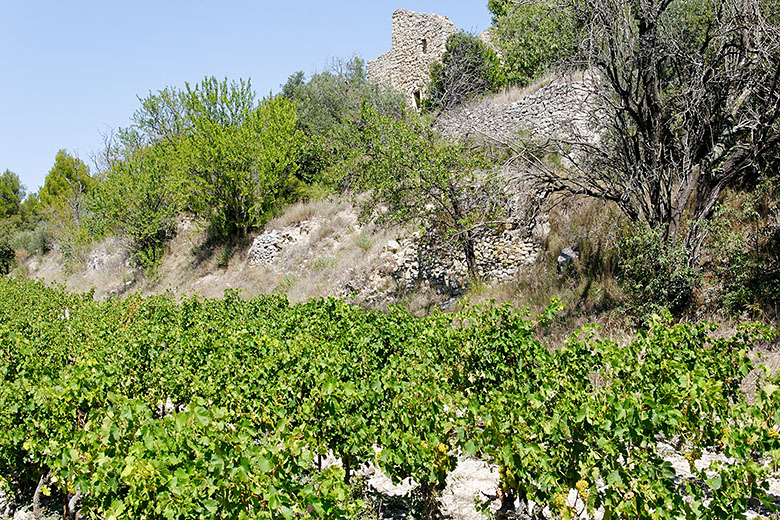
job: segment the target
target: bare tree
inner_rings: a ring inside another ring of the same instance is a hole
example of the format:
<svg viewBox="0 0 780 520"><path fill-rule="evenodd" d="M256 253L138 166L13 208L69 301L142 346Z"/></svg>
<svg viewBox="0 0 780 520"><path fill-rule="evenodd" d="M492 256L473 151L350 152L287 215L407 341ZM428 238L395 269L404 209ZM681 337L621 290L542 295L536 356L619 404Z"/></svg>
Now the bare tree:
<svg viewBox="0 0 780 520"><path fill-rule="evenodd" d="M780 130L778 119L780 112L780 10L776 2L757 0L629 0L571 0L572 9L584 30L581 55L600 83L599 97L603 108L603 138L596 142L577 139L517 147L518 154L538 165L536 178L552 193L582 194L615 202L629 218L665 228L665 239L680 237L684 216L691 215L684 235L694 262L698 261L699 250L706 233L704 223L712 214L723 191L731 187L749 186L762 175L778 175ZM571 167L562 170L546 168L539 159L553 149L571 159Z"/></svg>

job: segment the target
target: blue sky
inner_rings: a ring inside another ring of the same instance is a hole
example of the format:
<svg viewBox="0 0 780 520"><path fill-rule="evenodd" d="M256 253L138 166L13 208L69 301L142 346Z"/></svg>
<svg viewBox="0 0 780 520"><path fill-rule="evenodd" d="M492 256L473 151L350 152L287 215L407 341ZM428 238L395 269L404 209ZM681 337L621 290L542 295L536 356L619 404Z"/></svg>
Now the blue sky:
<svg viewBox="0 0 780 520"><path fill-rule="evenodd" d="M71 1L0 0L0 172L9 169L17 173L30 192L38 189L52 165L57 151L64 148L91 164L90 154L102 147L100 132L128 125L130 117L138 105L137 97L170 86L183 86L206 77L250 78L259 97L274 91L295 71L313 72L325 69L330 59L356 55L369 61L390 48L392 11L399 8L446 15L461 29L479 33L491 24L485 1L375 0L277 2L225 0L217 1L179 0Z"/></svg>

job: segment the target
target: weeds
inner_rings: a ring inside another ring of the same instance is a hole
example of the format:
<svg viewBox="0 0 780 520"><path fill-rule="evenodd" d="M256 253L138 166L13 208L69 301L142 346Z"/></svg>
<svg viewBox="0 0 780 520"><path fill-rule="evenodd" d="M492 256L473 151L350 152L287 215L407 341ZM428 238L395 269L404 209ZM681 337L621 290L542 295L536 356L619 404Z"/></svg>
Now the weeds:
<svg viewBox="0 0 780 520"><path fill-rule="evenodd" d="M312 268L316 271L322 271L331 268L335 267L338 263L338 259L334 257L330 256L323 256L316 259L312 264Z"/></svg>

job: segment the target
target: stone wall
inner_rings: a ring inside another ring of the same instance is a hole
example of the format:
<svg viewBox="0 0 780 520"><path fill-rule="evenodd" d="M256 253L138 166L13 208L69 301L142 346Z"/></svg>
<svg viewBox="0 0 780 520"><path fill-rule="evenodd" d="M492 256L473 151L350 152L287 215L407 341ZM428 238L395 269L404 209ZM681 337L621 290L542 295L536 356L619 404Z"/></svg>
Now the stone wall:
<svg viewBox="0 0 780 520"><path fill-rule="evenodd" d="M405 94L410 106L418 106L429 82L429 69L434 62L440 61L445 51L446 40L452 34L457 32L455 25L445 16L415 12L407 10L396 10L392 17L392 48L374 60L368 62L366 71L369 80L392 87Z"/></svg>
<svg viewBox="0 0 780 520"><path fill-rule="evenodd" d="M392 275L399 284L403 291L408 291L421 283L426 283L439 292L457 296L463 292L469 281L469 275L463 251L454 243L432 240L437 237L427 237L427 240L418 239L403 241L405 253ZM540 251L539 240L530 233L526 227L517 222L513 226L500 230L481 230L476 233L475 255L478 274L481 278L497 282L506 282L516 279L519 272L536 261Z"/></svg>
<svg viewBox="0 0 780 520"><path fill-rule="evenodd" d="M584 79L561 78L541 87L535 92L521 97L515 101L508 104L500 104L481 101L458 107L442 115L436 122L436 129L449 137L458 139L472 137L494 139L505 141L522 134L526 137L543 139L548 138L594 142L599 138L599 127L598 98L593 83L587 75Z"/></svg>

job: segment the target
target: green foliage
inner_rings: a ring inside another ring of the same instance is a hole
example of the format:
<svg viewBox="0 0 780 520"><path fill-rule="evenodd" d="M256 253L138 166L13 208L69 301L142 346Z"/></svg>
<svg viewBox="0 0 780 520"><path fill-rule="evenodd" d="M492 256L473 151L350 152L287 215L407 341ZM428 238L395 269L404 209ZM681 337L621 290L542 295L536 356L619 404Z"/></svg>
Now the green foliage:
<svg viewBox="0 0 780 520"><path fill-rule="evenodd" d="M0 177L0 219L10 218L19 214L22 201L25 195L25 188L21 183L18 176L9 170L6 170Z"/></svg>
<svg viewBox="0 0 780 520"><path fill-rule="evenodd" d="M345 121L354 120L359 117L361 104L367 103L382 114L401 116L403 112L403 98L399 93L388 90L369 82L365 75L364 63L356 57L349 61L333 63L333 70L316 73L307 82L303 72L298 72L290 76L287 82L282 87L281 96L297 102L296 106L300 128L310 135L327 135Z"/></svg>
<svg viewBox="0 0 780 520"><path fill-rule="evenodd" d="M298 170L297 157L303 142L303 134L297 130L294 104L283 97L268 99L256 106L249 82L229 82L209 78L194 87L188 85L181 97L192 129L182 143L182 149L187 158L186 172L192 177L198 197L192 201L194 209L207 219L215 236L222 238L228 238L244 234L251 229L260 226L267 220L278 203L290 177Z"/></svg>
<svg viewBox="0 0 780 520"><path fill-rule="evenodd" d="M460 32L448 37L442 61L433 64L430 71L431 80L426 97L426 105L430 108L447 110L470 99L496 90L504 83L498 58L492 48L472 34Z"/></svg>
<svg viewBox="0 0 780 520"><path fill-rule="evenodd" d="M54 240L49 229L49 224L45 221L38 221L33 228L22 229L16 232L9 242L15 251L24 251L27 255L36 254L42 255L51 250Z"/></svg>
<svg viewBox="0 0 780 520"><path fill-rule="evenodd" d="M217 252L217 266L220 268L227 268L230 260L233 254L232 248L229 246L224 246L219 248Z"/></svg>
<svg viewBox="0 0 780 520"><path fill-rule="evenodd" d="M694 302L694 291L700 283L700 270L689 266L687 249L681 243L665 240L663 231L637 224L629 227L621 238L619 268L619 282L631 299L630 307L632 312L641 317L646 318L652 314L666 310L679 317Z"/></svg>
<svg viewBox="0 0 780 520"><path fill-rule="evenodd" d="M487 6L489 11L492 13L494 23L499 18L506 15L511 8L514 3L512 0L488 0Z"/></svg>
<svg viewBox="0 0 780 520"><path fill-rule="evenodd" d="M89 167L77 157L70 155L66 150L60 150L55 157L55 162L45 180L44 185L38 193L39 211L48 224L55 241L59 244L61 252L65 258L70 260L80 257L90 238L84 223L88 207L88 196L98 183L90 174Z"/></svg>
<svg viewBox="0 0 780 520"><path fill-rule="evenodd" d="M405 103L402 94L369 82L366 78L363 62L357 58L344 62L335 62L331 70L314 74L307 82L303 72L294 73L282 87L280 95L295 102L299 128L306 134L307 138L302 149L298 179L307 184L320 184L331 190L340 188L341 179L331 168L341 160L341 127L360 118L360 106L367 104L381 114L397 117L404 116Z"/></svg>
<svg viewBox="0 0 780 520"><path fill-rule="evenodd" d="M508 84L522 86L529 84L550 68L574 55L578 46L577 27L571 8L571 4L567 2L541 0L521 3L502 0L491 0L488 5L493 15L493 39L501 57L504 81Z"/></svg>
<svg viewBox="0 0 780 520"><path fill-rule="evenodd" d="M357 246L365 251L369 250L375 245L375 240L371 236L364 233L360 233L355 237L354 241Z"/></svg>
<svg viewBox="0 0 780 520"><path fill-rule="evenodd" d="M178 170L178 164L172 164L176 159L169 147L161 143L145 148L137 142L137 136L126 132L103 182L95 189L89 204L93 218L92 227L99 232L114 232L130 239L132 254L138 264L151 273L161 259L164 244L175 232L176 219L184 208L187 195L187 183Z"/></svg>
<svg viewBox="0 0 780 520"><path fill-rule="evenodd" d="M7 234L3 233L3 235L0 239L0 274L7 274L12 269L15 264L15 253L13 248L9 242ZM1 227L0 226L0 231L3 231Z"/></svg>
<svg viewBox="0 0 780 520"><path fill-rule="evenodd" d="M45 179L44 185L38 193L38 198L42 207L46 209L58 210L72 207L76 204L83 203L83 198L97 183L90 175L89 167L77 157L71 155L65 150L59 150L55 158L55 162Z"/></svg>
<svg viewBox="0 0 780 520"><path fill-rule="evenodd" d="M369 107L364 105L359 121L353 124L344 140L352 147L350 160L345 163L354 178L354 187L367 192L370 196L362 206L362 216L376 218L379 223L416 224L440 237L461 245L470 269L475 276L473 230L498 216L502 210L501 191L493 179L482 170L491 166L482 152L443 139L433 131L424 119L417 117L400 120L381 115Z"/></svg>
<svg viewBox="0 0 780 520"><path fill-rule="evenodd" d="M95 212L94 226L97 231L110 230L131 238L135 257L142 265L152 266L159 262L164 242L172 236L176 217L186 209L207 220L213 237L219 240L230 240L264 224L281 204L303 191L295 177L301 160L315 160L320 151L315 147L306 148L302 132L298 130L294 104L283 97L270 98L258 103L248 81L220 81L212 77L194 85L186 84L184 91L169 87L143 98L130 128L121 130L109 144L105 185L97 191L91 205Z"/></svg>
<svg viewBox="0 0 780 520"><path fill-rule="evenodd" d="M338 259L334 257L330 256L321 256L314 260L312 264L312 268L316 271L321 271L329 269L334 267L338 264Z"/></svg>
<svg viewBox="0 0 780 520"><path fill-rule="evenodd" d="M734 338L721 338L708 323L672 325L656 318L627 345L605 340L588 327L555 350L534 338L561 308L555 303L533 321L509 306L474 308L417 319L397 307L386 313L365 311L330 298L291 306L283 296L264 296L244 302L231 292L222 300L139 298L102 302L48 288L39 282L0 278L0 474L19 500L30 496L42 476L49 475L53 495L82 493L82 518L351 518L363 507L349 492L348 481L357 465L373 461L395 482L411 477L421 485L421 516L435 516L436 499L459 454L485 457L500 466L502 492L526 505L533 499L538 515L545 506L568 519L575 513L563 500L574 489L577 494L576 512L602 509L607 519L733 518L755 503L772 508L766 488L780 460L780 379L766 374L751 401L740 389L742 378L754 368L746 354L761 331L755 327L741 329ZM676 471L664 457L675 444L691 464L690 475ZM330 451L340 458L343 466L323 470L316 461ZM700 460L704 451L718 455L708 464Z"/></svg>

